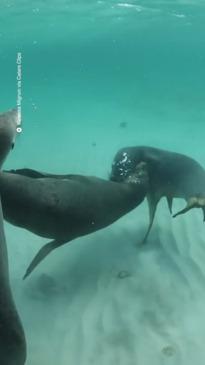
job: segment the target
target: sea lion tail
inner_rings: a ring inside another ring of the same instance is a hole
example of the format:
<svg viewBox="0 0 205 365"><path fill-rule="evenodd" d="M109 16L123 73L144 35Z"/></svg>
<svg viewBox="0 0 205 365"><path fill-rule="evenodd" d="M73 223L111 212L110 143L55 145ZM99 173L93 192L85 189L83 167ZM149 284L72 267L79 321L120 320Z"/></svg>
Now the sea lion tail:
<svg viewBox="0 0 205 365"><path fill-rule="evenodd" d="M193 208L202 208L203 214L203 219L205 222L205 198L199 197L191 197L188 201L186 207L175 214L172 216L175 217L182 214L186 213L188 211Z"/></svg>
<svg viewBox="0 0 205 365"><path fill-rule="evenodd" d="M23 280L27 278L39 263L52 251L56 248L60 246L62 244L66 242L62 241L55 240L51 241L42 247L38 252L34 258L31 262L26 271L25 275L23 276Z"/></svg>

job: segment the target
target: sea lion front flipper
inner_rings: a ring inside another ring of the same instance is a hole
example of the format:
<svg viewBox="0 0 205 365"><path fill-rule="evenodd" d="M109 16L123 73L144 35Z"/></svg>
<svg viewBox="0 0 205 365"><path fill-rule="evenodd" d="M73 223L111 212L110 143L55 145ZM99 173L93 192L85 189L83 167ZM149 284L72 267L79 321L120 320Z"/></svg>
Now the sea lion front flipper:
<svg viewBox="0 0 205 365"><path fill-rule="evenodd" d="M159 202L159 198L154 195L148 193L147 198L149 210L149 224L148 229L142 242L143 245L145 243L147 239L153 224L154 219L158 202Z"/></svg>
<svg viewBox="0 0 205 365"><path fill-rule="evenodd" d="M65 243L66 243L70 240L66 241L53 240L43 246L38 252L34 258L31 262L26 271L25 276L24 274L23 280L31 274L31 273L40 262L53 250L58 247Z"/></svg>
<svg viewBox="0 0 205 365"><path fill-rule="evenodd" d="M167 201L169 210L172 215L172 208L173 198L169 196L166 197Z"/></svg>

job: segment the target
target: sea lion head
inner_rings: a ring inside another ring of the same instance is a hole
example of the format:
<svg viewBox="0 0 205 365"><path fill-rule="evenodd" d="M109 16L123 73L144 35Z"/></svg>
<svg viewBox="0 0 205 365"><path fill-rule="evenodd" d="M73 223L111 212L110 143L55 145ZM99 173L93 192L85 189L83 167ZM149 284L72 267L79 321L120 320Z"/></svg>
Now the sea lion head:
<svg viewBox="0 0 205 365"><path fill-rule="evenodd" d="M128 183L132 183L140 185L148 185L149 179L147 165L147 163L143 162L139 162L141 163L137 164L133 172L129 174L127 174L127 176L124 181L124 182Z"/></svg>
<svg viewBox="0 0 205 365"><path fill-rule="evenodd" d="M135 157L129 148L124 148L120 150L119 150L114 158L114 160L112 164L112 168L111 173L109 179L112 181L118 182L122 182L135 171L136 166L139 161Z"/></svg>

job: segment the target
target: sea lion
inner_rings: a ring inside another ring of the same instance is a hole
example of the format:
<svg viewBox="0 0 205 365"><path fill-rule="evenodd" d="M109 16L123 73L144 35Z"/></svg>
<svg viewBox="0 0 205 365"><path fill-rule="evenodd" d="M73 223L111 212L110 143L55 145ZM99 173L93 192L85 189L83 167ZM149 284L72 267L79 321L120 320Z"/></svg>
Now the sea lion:
<svg viewBox="0 0 205 365"><path fill-rule="evenodd" d="M1 199L0 200L0 365L21 365L25 364L26 358L26 345L24 331L18 314L15 306L10 286L8 263L7 249L5 236L3 222ZM6 113L0 114L0 166L1 166L9 151L13 146L15 138L17 123L17 110L13 110Z"/></svg>
<svg viewBox="0 0 205 365"><path fill-rule="evenodd" d="M149 187L147 197L149 208L149 226L143 241L144 243L148 236L152 226L158 202L162 197L166 197L171 214L172 212L172 204L173 198L182 198L186 200L187 204L185 208L173 215L175 217L188 211L193 208L202 208L204 219L205 221L205 170L197 161L185 155L156 148L144 146L137 146L135 147L126 147L119 150L114 158L110 179L111 181L122 182L134 171L135 166L142 161L147 163L147 166L149 178Z"/></svg>
<svg viewBox="0 0 205 365"><path fill-rule="evenodd" d="M105 180L100 178L77 175L67 175L67 178L56 178L50 177L38 178L34 178L13 173L3 172L0 175L0 193L2 197L2 203L4 218L12 224L27 229L32 232L43 237L52 238L53 240L41 248L29 266L24 277L25 279L43 259L54 249L74 239L91 233L108 226L140 204L146 195L147 191L148 178L146 168L146 164L140 163L134 170L132 175L129 176L124 183L118 183Z"/></svg>
<svg viewBox="0 0 205 365"><path fill-rule="evenodd" d="M18 114L17 109L11 109L10 111L4 112L0 114L0 167L1 167L7 155L11 149L13 149L15 142L17 125L18 121Z"/></svg>

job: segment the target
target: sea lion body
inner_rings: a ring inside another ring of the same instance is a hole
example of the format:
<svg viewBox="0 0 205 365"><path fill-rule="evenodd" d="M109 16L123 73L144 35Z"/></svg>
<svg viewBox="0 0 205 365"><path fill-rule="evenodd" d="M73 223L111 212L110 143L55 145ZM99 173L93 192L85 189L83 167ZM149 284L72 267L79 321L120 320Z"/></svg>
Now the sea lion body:
<svg viewBox="0 0 205 365"><path fill-rule="evenodd" d="M1 167L6 157L10 151L14 146L16 134L16 130L18 121L18 116L17 109L13 109L6 112L0 114L0 167Z"/></svg>
<svg viewBox="0 0 205 365"><path fill-rule="evenodd" d="M17 312L10 287L7 249L5 236L3 222L2 205L0 196L0 365L24 365L26 360L26 344L24 332L19 316ZM0 114L0 166L1 166L13 145L15 138L17 123L17 111L13 110L6 113Z"/></svg>
<svg viewBox="0 0 205 365"><path fill-rule="evenodd" d="M34 233L44 237L52 238L54 240L42 248L34 267L27 274L31 272L36 265L53 249L80 236L86 235L108 226L140 204L143 200L147 191L147 176L145 172L137 171L133 181L121 184L94 177L89 177L78 175L69 175L69 178L33 178L12 173L1 172L0 177L0 193L2 197L2 203L4 218L9 222L13 224L27 229Z"/></svg>
<svg viewBox="0 0 205 365"><path fill-rule="evenodd" d="M149 187L147 197L149 206L150 220L149 228L144 240L144 243L148 235L152 225L158 202L162 197L166 197L169 205L170 212L172 212L172 202L173 198L184 198L187 202L187 206L182 210L174 215L175 216L182 214L195 207L201 207L205 216L205 171L199 163L190 157L182 154L145 146L140 146L136 147L129 147L123 148L116 153L112 166L110 178L111 181L123 182L133 170L135 165L142 161L146 162L149 178Z"/></svg>
<svg viewBox="0 0 205 365"><path fill-rule="evenodd" d="M45 178L35 179L19 175L6 173L0 173L0 193L2 197L2 203L4 218L9 222L17 226L23 227L40 236L55 239L69 239L91 233L112 223L130 210L135 208L143 199L143 189L136 189L135 185L125 184L120 184L93 177L81 177L81 179L63 179Z"/></svg>
<svg viewBox="0 0 205 365"><path fill-rule="evenodd" d="M17 312L10 287L8 268L8 262L6 244L5 246L6 241L4 232L2 211L1 202L0 203L0 365L21 365L25 364L26 356L26 345L24 332L21 321Z"/></svg>

